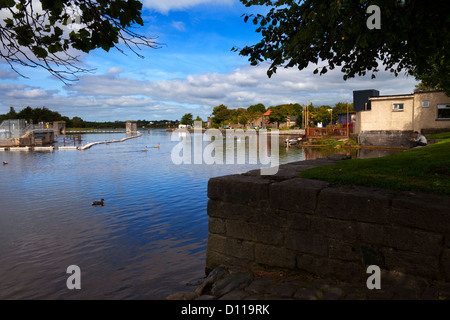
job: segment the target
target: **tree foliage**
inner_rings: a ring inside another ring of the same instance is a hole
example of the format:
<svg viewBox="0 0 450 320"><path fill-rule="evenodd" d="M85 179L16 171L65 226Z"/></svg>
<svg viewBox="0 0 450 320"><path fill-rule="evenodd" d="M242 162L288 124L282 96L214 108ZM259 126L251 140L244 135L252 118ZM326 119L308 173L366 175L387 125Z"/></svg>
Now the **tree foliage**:
<svg viewBox="0 0 450 320"><path fill-rule="evenodd" d="M183 115L181 119L180 123L184 125L192 125L193 123L193 117L192 113L188 113L184 115Z"/></svg>
<svg viewBox="0 0 450 320"><path fill-rule="evenodd" d="M259 104L251 105L251 106L247 108L247 110L250 114L261 113L265 113L266 111L266 107L261 103L257 103Z"/></svg>
<svg viewBox="0 0 450 320"><path fill-rule="evenodd" d="M5 114L0 114L0 123L5 120L14 119L24 119L30 123L36 124L42 122L66 121L66 128L91 128L104 129L125 128L126 124L125 121L108 121L104 122L84 121L81 117L75 116L71 119L67 116L63 116L58 112L50 110L46 107L38 108L32 108L28 106L17 113L14 107L10 107L10 111ZM142 127L165 128L169 126L177 126L180 122L169 120L155 120L151 122L146 120L136 120L138 129Z"/></svg>
<svg viewBox="0 0 450 320"><path fill-rule="evenodd" d="M228 109L228 107L222 104L213 108L213 112L212 114L213 116L212 121L215 126L219 126L221 125L226 121L231 121L230 116L232 111Z"/></svg>
<svg viewBox="0 0 450 320"><path fill-rule="evenodd" d="M242 55L248 57L251 64L255 65L265 61L272 62L267 72L270 77L280 67L304 69L311 63L316 64L323 63L328 64L316 68L314 72L323 74L340 66L345 79L372 72L372 78L379 71L380 63L388 70L396 75L403 72L422 80L429 86L438 86L450 93L450 16L445 8L449 1L443 0L430 1L408 0L332 0L328 1L316 0L240 0L246 6L266 6L270 9L266 15L244 14L244 22L251 21L258 27L256 31L261 34L262 39L259 43L242 48L232 48ZM366 24L370 16L366 9L371 5L377 5L381 11L381 29L369 29Z"/></svg>
<svg viewBox="0 0 450 320"><path fill-rule="evenodd" d="M51 110L45 107L39 108L32 108L28 106L20 111L16 112L14 107L10 107L10 111L6 114L0 116L0 122L4 120L15 119L24 119L35 124L40 122L69 121L69 118L63 117L60 113Z"/></svg>
<svg viewBox="0 0 450 320"><path fill-rule="evenodd" d="M215 127L219 127L230 124L237 125L235 124L247 125L254 120L263 116L262 109L266 110L263 104L257 104L246 108L229 109L224 104L213 108L213 115L212 122ZM267 118L268 122L272 124L276 122L280 124L287 122L287 117L296 117L296 126L300 127L304 127L304 107L297 103L294 104L283 104L269 107L268 110L272 111ZM311 102L308 106L308 113L311 125L316 124L319 122L326 123L330 123L332 115L333 117L333 123L336 124L338 120L338 114L347 112L347 103L339 102L332 106L314 106ZM349 112L353 111L353 103L349 105ZM330 109L333 110L331 115Z"/></svg>
<svg viewBox="0 0 450 320"><path fill-rule="evenodd" d="M98 48L108 51L113 48L124 51L118 46L120 42L140 57L143 57L137 52L143 47L159 48L155 39L137 33L132 29L138 25L143 25L143 20L141 16L142 2L135 0L42 0L37 1L27 0L0 0L0 58L8 63L14 71L21 75L15 66L20 65L31 67L41 67L65 82L77 79L78 73L90 71L80 66L79 54L88 53Z"/></svg>

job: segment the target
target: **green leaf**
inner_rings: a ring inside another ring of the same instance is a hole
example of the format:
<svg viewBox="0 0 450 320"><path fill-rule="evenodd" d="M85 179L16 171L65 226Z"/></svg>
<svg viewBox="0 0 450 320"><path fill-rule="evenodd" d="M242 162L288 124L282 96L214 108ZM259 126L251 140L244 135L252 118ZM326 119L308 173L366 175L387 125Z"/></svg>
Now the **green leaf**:
<svg viewBox="0 0 450 320"><path fill-rule="evenodd" d="M4 19L5 24L6 23L5 27L8 28L12 28L14 24L13 20L9 18L5 18L7 19Z"/></svg>
<svg viewBox="0 0 450 320"><path fill-rule="evenodd" d="M36 56L37 57L41 59L45 59L48 55L48 51L43 48L37 46L33 46L32 49L33 52Z"/></svg>
<svg viewBox="0 0 450 320"><path fill-rule="evenodd" d="M58 43L56 44L50 45L48 48L48 52L52 54L54 54L54 53L63 51L63 50L60 44Z"/></svg>
<svg viewBox="0 0 450 320"><path fill-rule="evenodd" d="M11 7L15 6L15 1L13 0L0 0L0 9L5 8L11 8Z"/></svg>

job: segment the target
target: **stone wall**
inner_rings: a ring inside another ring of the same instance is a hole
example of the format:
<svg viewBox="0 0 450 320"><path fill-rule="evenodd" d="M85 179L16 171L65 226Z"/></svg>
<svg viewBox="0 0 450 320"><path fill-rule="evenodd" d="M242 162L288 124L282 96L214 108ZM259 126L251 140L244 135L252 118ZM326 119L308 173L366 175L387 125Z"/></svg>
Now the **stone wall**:
<svg viewBox="0 0 450 320"><path fill-rule="evenodd" d="M450 197L406 192L397 192L363 187L333 186L326 182L297 178L300 171L316 166L334 163L330 158L320 160L304 161L283 165L276 176L259 176L259 170L240 175L232 175L210 179L208 189L209 232L206 267L207 271L222 265L235 265L253 269L277 270L282 269L300 270L355 283L368 278L366 271L368 265L378 265L384 272L401 274L427 280L450 281Z"/></svg>
<svg viewBox="0 0 450 320"><path fill-rule="evenodd" d="M413 131L362 131L358 136L358 144L361 146L391 147L406 148L411 148L411 143L410 139L413 138Z"/></svg>

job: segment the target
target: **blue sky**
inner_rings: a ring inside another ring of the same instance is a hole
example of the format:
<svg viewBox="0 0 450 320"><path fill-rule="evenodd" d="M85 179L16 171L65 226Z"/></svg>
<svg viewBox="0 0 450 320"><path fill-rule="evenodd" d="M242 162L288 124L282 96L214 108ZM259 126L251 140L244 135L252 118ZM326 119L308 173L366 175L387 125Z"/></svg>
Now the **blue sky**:
<svg viewBox="0 0 450 320"><path fill-rule="evenodd" d="M18 68L30 79L19 78L5 63L0 63L0 114L7 113L11 105L18 111L27 106L36 107L45 106L71 118L77 116L90 121L139 120L176 120L188 112L206 119L217 105L224 104L231 108L246 107L259 102L268 106L286 103L297 103L304 104L308 101L316 105L333 105L338 102L352 101L352 90L371 89L380 90L382 95L411 93L416 83L413 77L395 76L387 72L380 72L374 81L369 76L343 81L340 70L334 70L322 76L313 75L314 64L304 70L292 69L281 69L270 79L266 76L267 63L251 67L246 59L231 51L232 46L242 47L256 43L260 38L251 22L244 24L242 14L260 12L265 8L246 8L237 0L143 0L144 7L143 16L145 24L138 32L150 36L158 36L158 42L165 44L161 49L145 49L139 52L146 57L141 59L128 50L126 56L113 49L108 53L100 49L80 57L83 66L96 69L93 73L81 75L79 81L68 87L43 70Z"/></svg>

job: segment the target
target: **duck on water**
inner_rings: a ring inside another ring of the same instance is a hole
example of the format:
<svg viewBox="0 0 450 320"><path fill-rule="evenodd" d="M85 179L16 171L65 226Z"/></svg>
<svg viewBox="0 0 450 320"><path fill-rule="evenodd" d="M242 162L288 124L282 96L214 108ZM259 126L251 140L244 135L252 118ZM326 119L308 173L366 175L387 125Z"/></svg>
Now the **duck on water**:
<svg viewBox="0 0 450 320"><path fill-rule="evenodd" d="M101 201L96 201L92 202L92 206L104 206L104 200L102 197Z"/></svg>

